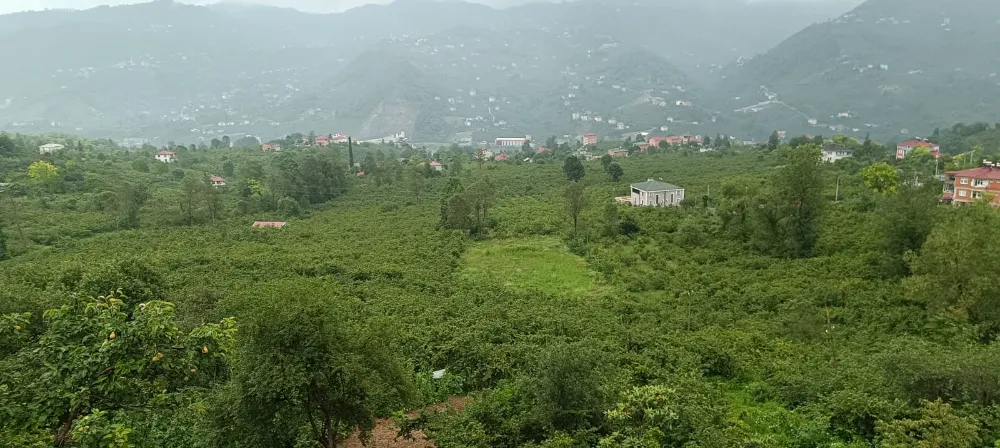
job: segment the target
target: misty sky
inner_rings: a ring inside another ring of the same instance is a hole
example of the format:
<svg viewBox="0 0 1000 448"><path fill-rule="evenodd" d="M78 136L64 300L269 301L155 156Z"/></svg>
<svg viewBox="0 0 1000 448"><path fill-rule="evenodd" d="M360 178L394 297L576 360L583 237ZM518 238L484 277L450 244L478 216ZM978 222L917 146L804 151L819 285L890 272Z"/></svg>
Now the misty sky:
<svg viewBox="0 0 1000 448"><path fill-rule="evenodd" d="M0 14L29 10L37 10L59 8L66 8L83 9L105 4L115 5L140 2L144 0L0 0ZM371 3L388 3L393 0L240 0L249 3L257 3L278 6L290 7L310 12L338 12L361 5ZM508 5L515 3L528 3L532 1L555 1L553 0L471 0L493 6ZM179 0L188 3L200 4L214 3L220 0ZM848 2L852 0L784 0L788 1L827 1ZM854 3L861 3L859 0Z"/></svg>

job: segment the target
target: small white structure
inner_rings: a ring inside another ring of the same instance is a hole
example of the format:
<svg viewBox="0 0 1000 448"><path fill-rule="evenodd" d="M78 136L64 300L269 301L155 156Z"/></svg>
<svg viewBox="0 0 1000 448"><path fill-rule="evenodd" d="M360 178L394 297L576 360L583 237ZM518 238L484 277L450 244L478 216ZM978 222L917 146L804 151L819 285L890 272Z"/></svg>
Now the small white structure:
<svg viewBox="0 0 1000 448"><path fill-rule="evenodd" d="M176 154L174 152L166 151L162 151L155 154L155 159L160 162L167 163L171 163L177 160Z"/></svg>
<svg viewBox="0 0 1000 448"><path fill-rule="evenodd" d="M684 199L685 190L680 187L651 179L649 179L645 182L631 185L631 204L634 206L653 206L658 207L675 206L679 206Z"/></svg>
<svg viewBox="0 0 1000 448"><path fill-rule="evenodd" d="M218 176L211 176L209 180L212 186L217 188L226 186L225 179Z"/></svg>
<svg viewBox="0 0 1000 448"><path fill-rule="evenodd" d="M65 148L65 146L61 144L53 143L49 143L39 147L39 154L52 154L57 152Z"/></svg>
<svg viewBox="0 0 1000 448"><path fill-rule="evenodd" d="M822 161L828 163L833 163L839 160L853 157L853 150L840 145L832 144L826 144L822 150Z"/></svg>

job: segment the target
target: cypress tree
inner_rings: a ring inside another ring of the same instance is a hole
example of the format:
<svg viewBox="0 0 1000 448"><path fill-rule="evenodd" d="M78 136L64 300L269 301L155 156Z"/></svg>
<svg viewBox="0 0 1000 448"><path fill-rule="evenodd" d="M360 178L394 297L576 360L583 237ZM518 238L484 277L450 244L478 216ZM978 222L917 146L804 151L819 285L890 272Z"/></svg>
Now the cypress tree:
<svg viewBox="0 0 1000 448"><path fill-rule="evenodd" d="M353 170L354 166L353 147L352 137L348 137L349 151L349 170Z"/></svg>

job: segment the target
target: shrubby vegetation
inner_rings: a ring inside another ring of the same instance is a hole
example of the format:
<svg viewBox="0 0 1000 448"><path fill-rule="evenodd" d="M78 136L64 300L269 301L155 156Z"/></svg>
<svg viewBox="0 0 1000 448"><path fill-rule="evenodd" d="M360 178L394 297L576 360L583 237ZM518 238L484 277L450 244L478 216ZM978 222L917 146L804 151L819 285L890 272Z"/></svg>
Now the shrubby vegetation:
<svg viewBox="0 0 1000 448"><path fill-rule="evenodd" d="M441 172L430 168L431 155L414 148L357 148L365 176L347 167L343 148L288 148L277 154L242 148L174 148L180 161L168 167L152 160L153 148L126 150L108 142L72 141L60 154L38 156L33 149L46 137L2 136L0 162L4 185L0 205L0 323L0 446L153 447L333 447L370 436L379 418L396 417L404 433L419 429L439 447L985 447L1000 441L997 289L994 270L1000 263L1000 215L988 206L940 207L934 164L917 157L897 164L880 144L835 137L834 141L860 149L856 159L821 165L815 139L750 148L721 146L713 153L669 147L605 163L570 160L569 147L531 163L468 163L473 152L457 148L433 156L447 165ZM628 182L658 177L688 189L683 207L657 209L619 206L611 198L628 194ZM51 164L58 178L40 183L30 167ZM250 229L256 220L288 220L286 228ZM455 396L465 397L462 410L433 406ZM212 188L206 178L224 176L228 187ZM621 168L620 180L607 171L613 162Z"/></svg>

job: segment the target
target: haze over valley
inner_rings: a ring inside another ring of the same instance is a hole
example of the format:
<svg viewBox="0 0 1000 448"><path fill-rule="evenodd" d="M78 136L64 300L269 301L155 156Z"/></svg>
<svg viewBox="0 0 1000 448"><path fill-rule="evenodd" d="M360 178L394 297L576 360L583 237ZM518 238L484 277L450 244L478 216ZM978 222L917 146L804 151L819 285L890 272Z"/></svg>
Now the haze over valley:
<svg viewBox="0 0 1000 448"><path fill-rule="evenodd" d="M945 102L984 90L988 99L997 88L989 53L961 65L951 50L975 35L974 45L990 48L995 42L995 5L962 0L952 13L920 1L898 10L898 0L872 0L857 9L840 2L644 1L624 3L598 0L528 4L498 10L481 4L408 0L385 5L366 5L338 14L313 14L266 6L226 3L202 7L167 1L84 10L46 11L0 16L0 50L28 64L0 75L0 124L22 132L61 132L155 141L201 141L225 135L253 135L267 139L306 129L374 138L405 131L414 141L451 142L490 140L493 136L596 133L611 135L656 129L704 135L722 133L758 140L775 131L884 136L927 133L935 127L989 115L993 101L959 113L948 106L931 109L905 104L932 92ZM925 42L903 37L920 28L922 38L932 40L934 51L951 56L948 66L918 64ZM811 83L834 70L847 70L832 87L844 93L816 94ZM819 36L839 30L846 36L871 35L850 41Z"/></svg>

